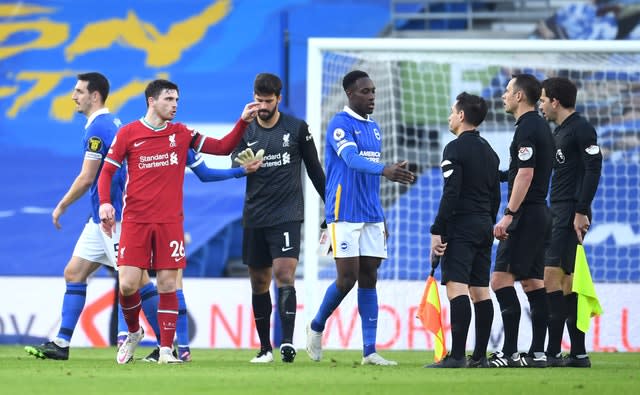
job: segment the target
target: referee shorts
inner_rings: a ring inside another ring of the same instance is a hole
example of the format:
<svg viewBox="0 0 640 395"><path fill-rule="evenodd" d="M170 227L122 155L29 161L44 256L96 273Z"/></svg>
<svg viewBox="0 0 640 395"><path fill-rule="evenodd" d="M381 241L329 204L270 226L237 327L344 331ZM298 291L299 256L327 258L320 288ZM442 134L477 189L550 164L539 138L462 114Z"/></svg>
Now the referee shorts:
<svg viewBox="0 0 640 395"><path fill-rule="evenodd" d="M301 221L288 222L267 227L253 228L244 227L242 248L243 254L243 263L249 266L261 268L266 267L271 267L274 259L282 257L293 258L297 260L299 258L301 237Z"/></svg>
<svg viewBox="0 0 640 395"><path fill-rule="evenodd" d="M476 287L488 287L490 279L491 253L493 241L493 222L489 215L485 216L475 216L457 217L447 224L447 236L445 240L448 244L441 261L442 278L441 282L444 286L450 281L461 283Z"/></svg>
<svg viewBox="0 0 640 395"><path fill-rule="evenodd" d="M513 274L517 280L536 279L544 279L545 249L548 245L551 231L551 216L549 208L544 204L528 204L521 207L507 230L509 237L505 240L499 242L497 251L494 272L507 272Z"/></svg>
<svg viewBox="0 0 640 395"><path fill-rule="evenodd" d="M551 204L552 227L550 244L546 251L545 262L545 266L552 267L561 267L566 274L574 273L576 249L578 244L578 239L573 226L575 215L575 202L571 201L557 202ZM588 217L591 221L591 213L589 210Z"/></svg>

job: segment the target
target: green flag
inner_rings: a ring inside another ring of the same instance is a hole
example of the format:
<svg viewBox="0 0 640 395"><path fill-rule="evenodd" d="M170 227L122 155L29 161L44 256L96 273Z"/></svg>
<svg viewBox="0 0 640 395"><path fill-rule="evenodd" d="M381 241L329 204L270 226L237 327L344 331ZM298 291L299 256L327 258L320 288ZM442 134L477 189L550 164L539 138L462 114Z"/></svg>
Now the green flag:
<svg viewBox="0 0 640 395"><path fill-rule="evenodd" d="M596 294L583 246L578 244L576 252L575 268L572 288L572 292L577 293L577 328L585 333L588 332L591 317L601 315L603 311Z"/></svg>

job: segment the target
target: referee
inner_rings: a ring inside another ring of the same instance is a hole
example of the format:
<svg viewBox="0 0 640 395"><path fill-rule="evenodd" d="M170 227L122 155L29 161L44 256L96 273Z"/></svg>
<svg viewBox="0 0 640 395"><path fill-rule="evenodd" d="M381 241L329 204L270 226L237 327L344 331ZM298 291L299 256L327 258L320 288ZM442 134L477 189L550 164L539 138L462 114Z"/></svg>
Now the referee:
<svg viewBox="0 0 640 395"><path fill-rule="evenodd" d="M452 338L451 353L438 362L425 367L434 368L489 367L486 354L494 313L489 291L491 252L493 241L493 227L500 202L499 158L487 141L480 136L477 127L484 121L488 108L486 102L480 97L463 92L457 96L448 119L450 131L458 137L445 146L441 168L444 179L443 191L438 212L431 230L431 251L433 255L442 256L442 284L446 285L447 295L450 302L450 314ZM475 349L467 364L465 356L465 347L472 314L469 295L474 304L476 339Z"/></svg>
<svg viewBox="0 0 640 395"><path fill-rule="evenodd" d="M504 329L504 342L502 351L493 353L489 360L491 367L547 367L544 350L548 313L546 294L544 286L544 249L551 225L551 216L546 201L553 162L554 144L549 125L536 111L536 106L541 94L541 83L531 74L517 74L510 80L502 97L505 110L516 118L516 129L510 148L510 162L507 175L508 183L508 202L502 218L494 228L494 235L499 241L495 266L490 282L500 306ZM532 322L532 340L528 353L519 354L517 347L521 308L514 286L516 279L520 282L529 302Z"/></svg>
<svg viewBox="0 0 640 395"><path fill-rule="evenodd" d="M576 248L589 228L591 217L591 204L596 192L601 174L602 158L595 129L585 118L575 111L577 86L567 78L555 77L543 81L539 107L544 117L558 125L553 133L556 150L550 196L552 219L552 232L551 243L546 253L544 279L549 305L549 310L547 358L550 366L591 367L585 345L585 334L577 329L577 294L572 292L572 287ZM561 353L561 342L566 319L571 345L570 354L563 359Z"/></svg>
<svg viewBox="0 0 640 395"><path fill-rule="evenodd" d="M246 191L243 213L243 263L248 265L252 291L252 304L256 327L261 345L260 352L249 362L256 363L266 363L274 361L270 338L270 328L272 305L269 289L273 275L278 289L278 310L282 326L281 357L283 362L293 362L296 354L293 339L297 302L294 280L300 249L301 229L304 213L301 167L303 161L308 175L320 197L324 200L325 190L325 175L320 164L315 144L306 122L279 111L282 83L278 76L268 73L257 74L254 83L254 99L261 104L257 118L248 125L244 137L232 155L235 159L240 151L250 148L254 151L264 150L263 164L258 171L247 176Z"/></svg>

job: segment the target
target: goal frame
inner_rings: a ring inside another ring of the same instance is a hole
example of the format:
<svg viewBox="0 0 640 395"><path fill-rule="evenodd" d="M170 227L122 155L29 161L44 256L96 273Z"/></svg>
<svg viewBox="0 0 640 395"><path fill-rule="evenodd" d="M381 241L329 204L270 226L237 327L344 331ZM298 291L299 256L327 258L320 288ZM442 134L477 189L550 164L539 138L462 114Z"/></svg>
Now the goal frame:
<svg viewBox="0 0 640 395"><path fill-rule="evenodd" d="M539 52L541 56L551 53L640 53L640 41L622 40L517 40L465 39L426 39L378 38L369 39L363 38L311 38L308 40L306 98L306 118L316 144L325 144L322 140L322 110L323 52L334 51L400 52L480 52ZM317 308L322 292L318 287L319 258L316 253L320 231L319 226L322 219L319 217L320 201L308 176L305 181L305 212L304 231L303 272L305 287L305 314L308 323Z"/></svg>

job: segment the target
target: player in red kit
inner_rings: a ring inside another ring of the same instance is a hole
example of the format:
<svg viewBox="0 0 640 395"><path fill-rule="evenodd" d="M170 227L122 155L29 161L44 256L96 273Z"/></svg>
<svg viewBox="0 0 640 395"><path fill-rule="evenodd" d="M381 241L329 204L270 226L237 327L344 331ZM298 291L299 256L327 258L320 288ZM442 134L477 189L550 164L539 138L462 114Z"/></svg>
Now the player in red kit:
<svg viewBox="0 0 640 395"><path fill-rule="evenodd" d="M141 305L139 290L140 279L145 270L155 270L157 274L157 285L159 297L158 318L160 329L160 350L158 363L178 363L183 362L172 355L172 347L178 313L178 302L176 294L177 271L186 265L183 224L183 183L188 151L191 147L198 152L228 156L240 141L248 124L256 117L260 104L254 102L246 105L239 120L230 133L220 140L204 136L180 123L172 123L177 110L179 91L177 85L167 80L154 80L146 87L145 93L148 109L144 117L121 128L111 146L98 182L100 205L99 214L103 230L109 235L114 224L115 211L111 203L110 193L111 179L116 170L126 161L127 165L127 177L122 218L122 227L118 258L120 290L119 299L128 328L128 337L118 350L116 359L119 364L125 364L133 360L135 349L145 335L138 319Z"/></svg>

